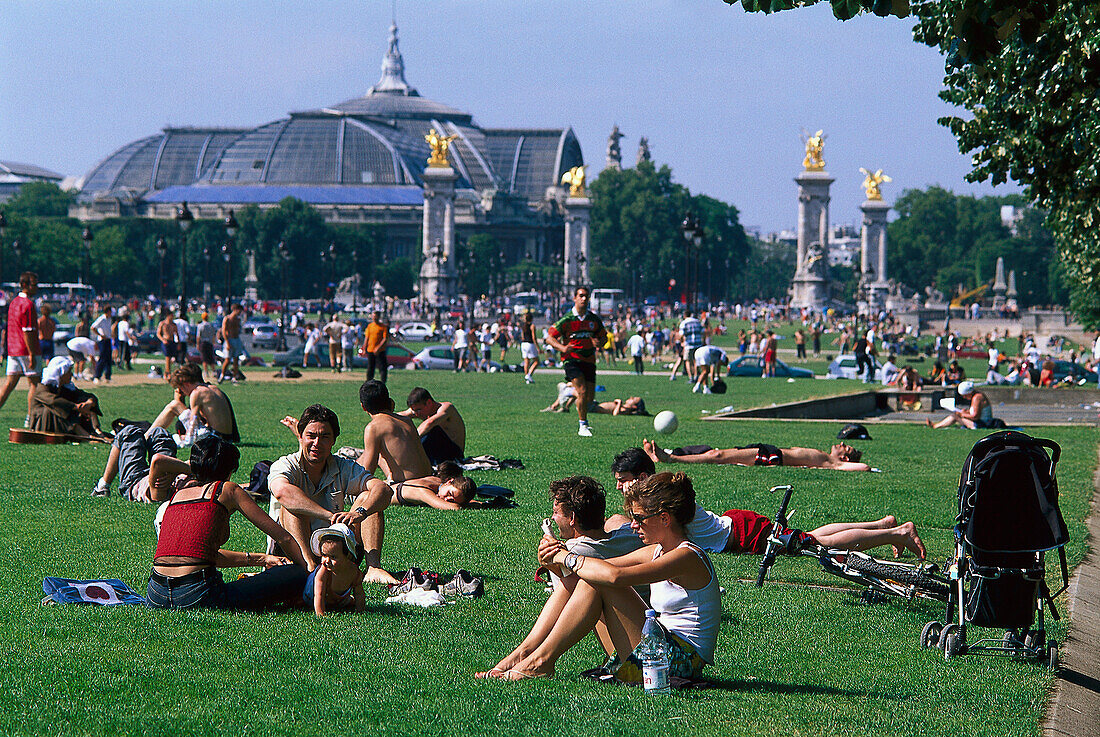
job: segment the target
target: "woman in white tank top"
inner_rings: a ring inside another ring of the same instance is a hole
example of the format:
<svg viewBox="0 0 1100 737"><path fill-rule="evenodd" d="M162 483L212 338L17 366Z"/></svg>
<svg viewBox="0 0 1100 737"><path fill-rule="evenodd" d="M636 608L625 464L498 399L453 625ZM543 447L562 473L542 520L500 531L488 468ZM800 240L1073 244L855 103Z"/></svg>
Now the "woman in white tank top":
<svg viewBox="0 0 1100 737"><path fill-rule="evenodd" d="M632 528L647 546L625 556L604 560L570 553L561 542L547 535L540 541L538 561L566 579L575 576L576 583L570 596L558 612L544 612L532 633L530 648L520 647L491 670L475 675L510 680L551 676L559 657L603 621L608 635L599 639L611 658L605 668L621 681L641 682L641 664L634 652L640 641L646 606L631 586L651 583L651 601L670 647L671 677L696 678L705 664L712 663L721 619L720 589L714 569L705 552L685 537L685 527L695 514L695 494L690 479L682 473L660 473L630 486L624 493Z"/></svg>

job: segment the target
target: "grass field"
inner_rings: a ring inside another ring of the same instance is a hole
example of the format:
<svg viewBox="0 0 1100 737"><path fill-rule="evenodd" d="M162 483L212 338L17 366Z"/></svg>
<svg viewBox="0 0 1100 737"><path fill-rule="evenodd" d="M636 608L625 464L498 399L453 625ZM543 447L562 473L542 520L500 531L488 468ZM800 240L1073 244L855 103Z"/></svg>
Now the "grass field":
<svg viewBox="0 0 1100 737"><path fill-rule="evenodd" d="M448 513L403 507L387 513L384 561L388 568L469 569L486 578L486 597L424 612L386 606L382 588L368 589L368 614L317 618L307 612L260 615L38 605L42 577L119 577L143 591L151 559L153 507L88 495L108 452L104 446L12 446L0 447L0 550L4 550L5 594L0 604L0 733L7 735L78 734L265 735L295 734L650 735L1037 735L1051 674L1034 663L970 656L950 661L917 645L922 624L942 613L923 604L864 605L856 595L793 584L830 583L808 559L779 559L766 588L753 588L757 557L715 556L715 564L726 592L713 689L648 699L638 689L592 684L576 674L600 663L598 644L589 637L560 660L555 680L512 684L475 682L471 674L497 662L526 632L546 597L532 577L539 521L547 514L546 483L559 476L587 472L610 486L609 511L619 506L608 465L616 452L653 434L649 418L594 416L595 438L577 438L575 417L537 412L551 400L558 371L542 373L532 388L513 374L475 375L396 371L389 385L399 403L416 381L459 406L469 426L469 451L523 459L527 470L472 474L475 479L516 488L518 509ZM916 522L934 560L949 553L959 471L977 433L871 425L873 440L856 443L882 474L849 474L816 470L692 467L701 504L719 512L735 506L772 514L780 501L766 492L777 483L795 484L796 525L808 529L832 520L877 518L887 513ZM706 443L721 446L759 442L826 447L836 440L837 423L700 422L700 409L764 404L847 389L842 382L732 380L730 395L706 398L662 377L600 376L608 398L641 394L652 410L675 409L682 425L666 444ZM320 372L294 384L248 382L230 389L244 438L241 481L254 461L281 456L296 447L277 419L317 401L335 408L344 424L338 443L360 446L364 421L353 380L333 381ZM1070 560L1080 561L1098 437L1092 428L1036 430L1062 444L1061 503L1071 530ZM106 416L151 417L171 395L165 385L100 389ZM228 548L260 550L262 535L237 516ZM0 413L0 427L22 424L24 396L19 392Z"/></svg>

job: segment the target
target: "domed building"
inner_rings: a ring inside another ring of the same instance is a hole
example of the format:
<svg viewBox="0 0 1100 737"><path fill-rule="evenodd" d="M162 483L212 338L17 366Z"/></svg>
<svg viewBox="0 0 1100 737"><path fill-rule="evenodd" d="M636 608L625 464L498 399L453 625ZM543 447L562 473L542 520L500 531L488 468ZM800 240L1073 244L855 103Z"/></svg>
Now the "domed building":
<svg viewBox="0 0 1100 737"><path fill-rule="evenodd" d="M292 113L288 117L251 128L205 128L173 127L123 146L87 172L72 216L90 220L129 215L171 219L180 203L186 201L196 217L213 219L250 204L269 209L288 196L310 203L330 222L383 224L388 257L418 254L424 205L423 173L431 150L424 137L432 127L444 136L455 136L449 151L455 175L454 225L460 239L476 233L490 233L504 245L507 264L528 258L544 261L564 247L562 174L584 163L579 142L570 128L491 129L478 126L470 114L421 96L405 79L404 62L398 46L397 26L393 24L379 82L364 95L328 107Z"/></svg>

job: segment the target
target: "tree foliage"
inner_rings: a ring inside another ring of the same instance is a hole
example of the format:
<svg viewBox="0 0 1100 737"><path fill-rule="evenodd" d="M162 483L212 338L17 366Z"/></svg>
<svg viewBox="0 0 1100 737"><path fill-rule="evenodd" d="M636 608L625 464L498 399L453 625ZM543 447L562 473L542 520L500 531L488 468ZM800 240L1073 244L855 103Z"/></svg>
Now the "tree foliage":
<svg viewBox="0 0 1100 737"><path fill-rule="evenodd" d="M672 172L667 165L657 167L650 161L642 161L633 169L604 169L589 188L593 203L590 222L591 250L594 261L589 271L599 287L623 288L628 294L635 290L639 299L652 294L678 299L683 289L689 255L681 228L685 216L691 211L703 227L704 236L699 250L690 252L695 282L701 292L711 291L715 300L728 298L733 275L742 269L749 250L736 207L704 195L694 195L672 180ZM669 280L675 278L677 286L670 289Z"/></svg>
<svg viewBox="0 0 1100 737"><path fill-rule="evenodd" d="M941 119L957 138L961 152L973 152L970 181L1004 182L1011 178L1024 186L1029 199L1048 213L1047 223L1059 251L1060 263L1051 262L1050 273L1063 272L1070 287L1070 308L1086 327L1100 327L1100 242L1093 236L1100 222L1100 4L1090 0L913 0L905 4L919 20L913 34L917 41L939 49L947 61L942 99L967 111L970 117L954 116ZM837 18L846 19L865 10L902 16L904 12L884 12L887 0L831 0ZM820 0L742 0L746 10L768 12L815 4Z"/></svg>
<svg viewBox="0 0 1100 737"><path fill-rule="evenodd" d="M889 242L888 267L890 276L914 289L933 284L948 296L961 289L969 289L994 280L997 257L1004 257L1006 270L1016 270L1020 305L1064 302L1066 294L1060 272L1052 265L1058 262L1050 231L1043 226L1044 213L1028 208L1024 210L1014 236L1001 220L1000 209L1003 204L1024 208L1027 199L1019 195L988 197L959 196L936 185L924 190L906 189L894 203L898 218L888 225Z"/></svg>

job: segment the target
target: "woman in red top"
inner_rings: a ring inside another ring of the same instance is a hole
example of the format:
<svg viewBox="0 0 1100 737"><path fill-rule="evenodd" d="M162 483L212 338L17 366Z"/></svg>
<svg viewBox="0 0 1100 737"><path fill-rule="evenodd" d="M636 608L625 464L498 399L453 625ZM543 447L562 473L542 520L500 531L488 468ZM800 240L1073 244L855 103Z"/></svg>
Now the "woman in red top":
<svg viewBox="0 0 1100 737"><path fill-rule="evenodd" d="M228 479L237 470L240 456L236 447L220 438L212 436L201 439L192 446L190 463L160 454L154 456L150 469L150 485L155 501L167 498L169 485L162 482L181 474L190 474L190 478L174 493L164 510L147 591L147 602L150 607L183 609L194 607L257 610L300 599L308 574L308 565L292 535L261 509L243 489ZM273 562L269 555L221 551L229 536L229 517L238 510L261 531L275 540L296 565L275 565L256 575L225 583L217 568L269 564Z"/></svg>

